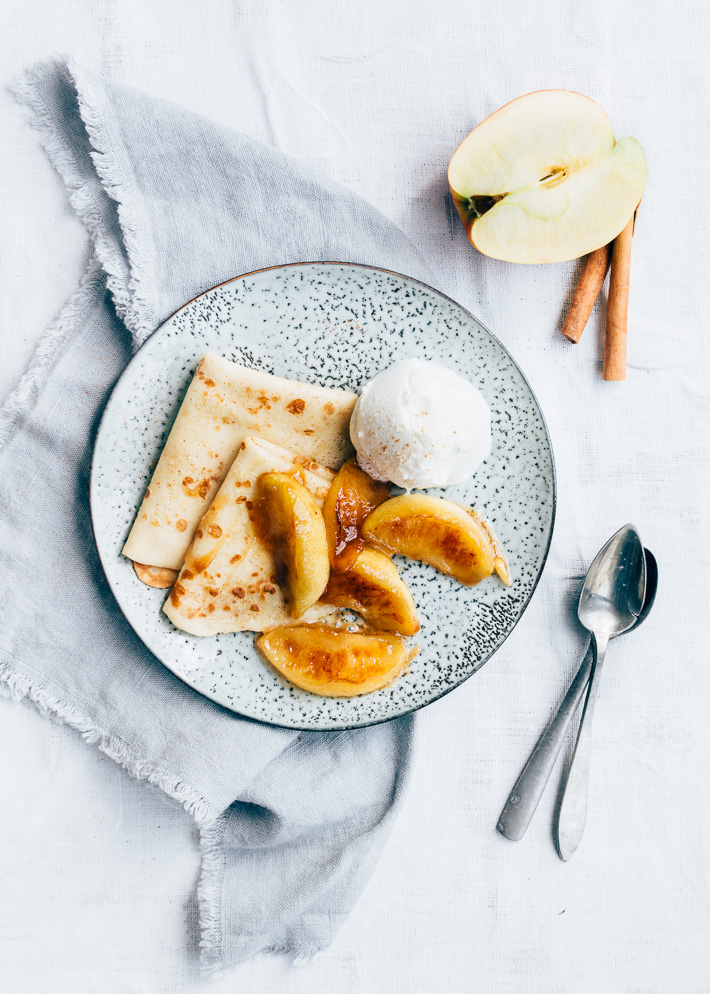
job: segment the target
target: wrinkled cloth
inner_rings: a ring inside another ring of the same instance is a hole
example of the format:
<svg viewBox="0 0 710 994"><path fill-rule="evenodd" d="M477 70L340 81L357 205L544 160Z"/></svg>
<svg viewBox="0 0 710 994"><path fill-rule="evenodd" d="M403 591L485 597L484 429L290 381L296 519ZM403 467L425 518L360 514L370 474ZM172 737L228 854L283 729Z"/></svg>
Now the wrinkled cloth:
<svg viewBox="0 0 710 994"><path fill-rule="evenodd" d="M183 805L201 828L202 868L199 893L202 956L207 967L220 968L264 950L284 951L305 959L327 946L351 909L378 859L410 773L414 722L410 717L358 731L301 734L245 720L194 693L153 658L124 620L102 574L92 534L88 498L89 467L98 420L115 381L141 343L182 303L223 280L264 267L293 261L340 260L380 265L430 280L429 270L414 247L390 221L361 199L265 145L166 103L59 61L34 67L16 86L92 240L94 254L80 288L41 343L31 367L3 410L0 422L0 600L4 606L0 642L0 677L8 690L67 723L136 776L151 781Z"/></svg>

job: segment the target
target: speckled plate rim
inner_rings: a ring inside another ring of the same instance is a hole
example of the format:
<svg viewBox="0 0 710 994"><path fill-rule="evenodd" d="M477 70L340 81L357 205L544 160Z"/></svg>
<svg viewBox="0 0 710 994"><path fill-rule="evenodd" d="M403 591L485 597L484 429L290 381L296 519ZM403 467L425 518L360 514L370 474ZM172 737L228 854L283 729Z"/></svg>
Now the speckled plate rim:
<svg viewBox="0 0 710 994"><path fill-rule="evenodd" d="M478 672L502 647L525 613L536 590L546 564L555 528L557 505L557 477L555 457L548 425L537 397L522 369L506 347L495 334L470 311L447 294L422 281L396 271L360 263L326 260L313 260L306 262L283 263L251 271L218 283L185 302L163 321L138 349L114 384L106 401L95 436L90 467L89 500L92 530L99 560L110 589L125 620L153 657L193 692L212 701L216 705L247 720L295 731L341 731L370 727L410 715L431 705L459 688ZM154 654L125 612L120 598L104 561L97 535L97 527L94 517L94 500L96 484L96 453L110 402L114 394L135 363L139 361L143 350L159 331L179 313L195 301L218 288L265 272L311 266L349 267L390 274L422 288L450 303L477 323L510 360L527 388L539 415L549 449L551 477L551 500L549 533L534 582L513 623L501 640L481 661L475 669L468 673L456 684L446 688L431 699L397 715L354 724L335 723L327 729L316 729L308 725L298 726L251 716L225 704L214 695L194 687L165 661Z"/></svg>

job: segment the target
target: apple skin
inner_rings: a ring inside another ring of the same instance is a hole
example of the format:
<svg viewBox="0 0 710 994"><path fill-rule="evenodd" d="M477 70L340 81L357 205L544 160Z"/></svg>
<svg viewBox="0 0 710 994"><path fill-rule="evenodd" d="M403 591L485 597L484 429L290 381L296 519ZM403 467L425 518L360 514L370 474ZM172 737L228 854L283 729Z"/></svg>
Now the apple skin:
<svg viewBox="0 0 710 994"><path fill-rule="evenodd" d="M570 90L541 90L516 98L485 119L460 143L449 163L448 178L451 195L471 244L484 254L497 259L528 264L559 262L577 258L611 242L623 229L640 201L646 182L646 163L642 148L634 138L615 139L607 114L590 98Z"/></svg>

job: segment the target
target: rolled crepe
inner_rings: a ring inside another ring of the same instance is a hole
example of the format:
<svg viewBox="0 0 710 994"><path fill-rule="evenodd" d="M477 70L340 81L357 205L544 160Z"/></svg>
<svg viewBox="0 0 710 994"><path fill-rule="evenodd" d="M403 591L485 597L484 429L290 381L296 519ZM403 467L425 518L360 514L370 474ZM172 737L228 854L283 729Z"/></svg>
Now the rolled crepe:
<svg viewBox="0 0 710 994"><path fill-rule="evenodd" d="M337 468L351 452L348 429L356 394L288 380L248 368L209 353L202 358L180 408L123 550L124 555L145 565L180 569L200 521L227 473L246 435L258 435L323 465Z"/></svg>
<svg viewBox="0 0 710 994"><path fill-rule="evenodd" d="M334 477L332 472L298 458L287 450L262 439L249 436L243 440L240 451L211 506L199 524L193 543L187 551L184 565L163 609L174 625L192 635L203 636L239 631L267 631L277 626L296 622L289 611L283 591L276 581L276 565L271 551L259 536L253 525L251 515L256 482L261 474L268 472L297 472L299 480L307 486L320 507ZM299 619L299 623L316 621L335 610L332 606L317 603Z"/></svg>

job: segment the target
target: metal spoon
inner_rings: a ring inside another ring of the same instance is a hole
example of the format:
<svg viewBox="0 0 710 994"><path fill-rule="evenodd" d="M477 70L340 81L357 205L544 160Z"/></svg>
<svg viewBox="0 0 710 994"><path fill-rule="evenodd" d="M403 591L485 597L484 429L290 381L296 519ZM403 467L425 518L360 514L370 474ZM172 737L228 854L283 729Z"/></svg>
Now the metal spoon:
<svg viewBox="0 0 710 994"><path fill-rule="evenodd" d="M645 596L646 568L642 543L634 525L627 525L616 533L598 556L591 568L581 594L578 609L579 620L592 634L593 657L590 681L573 757L569 768L556 824L556 843L560 858L566 861L574 854L581 840L586 822L593 714L598 695L602 668L609 640L631 628L640 614Z"/></svg>
<svg viewBox="0 0 710 994"><path fill-rule="evenodd" d="M592 663L592 654L588 651L559 708L542 733L506 802L497 826L499 832L510 840L517 841L523 837L535 811L555 764L573 718L588 686ZM644 621L651 609L656 595L658 572L655 556L648 550L644 550L646 566L646 587L643 605L637 619L629 630L633 630Z"/></svg>

